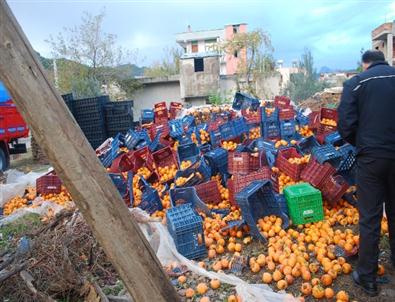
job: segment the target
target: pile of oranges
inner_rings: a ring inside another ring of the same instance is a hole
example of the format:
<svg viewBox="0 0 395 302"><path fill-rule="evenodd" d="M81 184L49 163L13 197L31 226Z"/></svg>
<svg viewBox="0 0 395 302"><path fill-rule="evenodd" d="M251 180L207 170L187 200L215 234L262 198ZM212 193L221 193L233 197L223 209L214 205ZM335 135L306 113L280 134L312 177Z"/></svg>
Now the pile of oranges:
<svg viewBox="0 0 395 302"><path fill-rule="evenodd" d="M160 167L159 166L158 171L160 178L160 182L164 183L174 179L175 175L177 171L177 168L175 164L170 165L172 166L168 166Z"/></svg>
<svg viewBox="0 0 395 302"><path fill-rule="evenodd" d="M69 202L72 200L72 199L68 192L67 192L64 187L61 192L58 194L43 194L42 196L44 200L49 200L59 205L64 206Z"/></svg>
<svg viewBox="0 0 395 302"><path fill-rule="evenodd" d="M321 120L321 124L335 127L337 126L337 122L335 120L331 119L328 119L324 118Z"/></svg>
<svg viewBox="0 0 395 302"><path fill-rule="evenodd" d="M310 159L310 155L304 155L303 157L299 157L289 158L288 161L289 163L294 164L300 165L301 164L306 164L308 163Z"/></svg>
<svg viewBox="0 0 395 302"><path fill-rule="evenodd" d="M137 170L137 174L141 176L145 179L148 179L151 175L152 174L150 170L146 167L142 167Z"/></svg>
<svg viewBox="0 0 395 302"><path fill-rule="evenodd" d="M222 148L227 149L225 150L231 151L235 150L237 148L238 144L232 141L223 141L222 144Z"/></svg>
<svg viewBox="0 0 395 302"><path fill-rule="evenodd" d="M249 130L249 138L252 139L256 139L260 137L261 137L260 128L261 127L256 127Z"/></svg>
<svg viewBox="0 0 395 302"><path fill-rule="evenodd" d="M199 130L200 139L202 144L208 143L210 140L209 134L206 130L202 129Z"/></svg>
<svg viewBox="0 0 395 302"><path fill-rule="evenodd" d="M3 214L5 215L9 215L15 211L20 208L27 207L28 200L27 199L20 196L15 196L17 197L14 197L8 201L6 203L3 208Z"/></svg>
<svg viewBox="0 0 395 302"><path fill-rule="evenodd" d="M313 131L306 125L301 127L300 126L299 133L304 137L308 137L312 135L313 135Z"/></svg>
<svg viewBox="0 0 395 302"><path fill-rule="evenodd" d="M184 170L188 168L192 165L192 162L189 160L185 160L187 161L182 161L180 167L181 170Z"/></svg>
<svg viewBox="0 0 395 302"><path fill-rule="evenodd" d="M287 145L288 147L288 142L285 140L278 140L275 144L275 148L277 148L277 149L281 147L282 146L286 147Z"/></svg>

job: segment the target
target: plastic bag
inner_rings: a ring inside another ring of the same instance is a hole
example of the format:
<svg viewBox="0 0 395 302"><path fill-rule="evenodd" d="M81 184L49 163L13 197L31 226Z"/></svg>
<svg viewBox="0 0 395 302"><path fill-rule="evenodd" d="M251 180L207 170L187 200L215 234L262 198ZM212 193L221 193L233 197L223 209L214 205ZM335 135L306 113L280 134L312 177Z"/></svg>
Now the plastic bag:
<svg viewBox="0 0 395 302"><path fill-rule="evenodd" d="M48 172L43 172L39 173L35 172L30 172L26 174L16 170L10 170L6 172L6 184L0 184L0 207L3 207L6 202L12 198L18 195L22 196L27 186L35 186L36 179L41 176Z"/></svg>
<svg viewBox="0 0 395 302"><path fill-rule="evenodd" d="M254 302L297 302L298 300L289 294L273 292L269 286L264 284L250 284L231 274L219 273L208 271L206 269L199 267L197 263L186 258L178 253L173 240L166 227L160 222L154 222L142 209L134 208L130 210L134 218L138 217L139 226L156 254L162 265L167 265L175 261L181 265L185 265L191 271L199 275L212 279L218 279L224 283L230 284L235 286L237 292L241 297L243 301Z"/></svg>

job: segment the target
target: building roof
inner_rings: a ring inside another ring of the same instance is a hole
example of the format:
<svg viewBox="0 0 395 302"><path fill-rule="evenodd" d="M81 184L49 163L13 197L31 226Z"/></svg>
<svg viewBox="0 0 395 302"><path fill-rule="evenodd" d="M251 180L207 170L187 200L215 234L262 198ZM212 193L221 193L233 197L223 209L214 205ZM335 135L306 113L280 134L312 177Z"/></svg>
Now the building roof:
<svg viewBox="0 0 395 302"><path fill-rule="evenodd" d="M219 57L222 55L217 52L211 51L213 52L205 52L189 53L185 53L179 58L182 59L189 59L196 58L213 57Z"/></svg>
<svg viewBox="0 0 395 302"><path fill-rule="evenodd" d="M180 43L190 41L201 40L208 39L212 39L216 38L221 37L224 35L224 29L215 29L213 30L205 30L197 31L185 32L176 34L176 42Z"/></svg>
<svg viewBox="0 0 395 302"><path fill-rule="evenodd" d="M386 35L390 33L394 33L395 27L393 26L393 22L388 22L382 24L376 28L371 32L372 38L372 40L382 40L386 39Z"/></svg>

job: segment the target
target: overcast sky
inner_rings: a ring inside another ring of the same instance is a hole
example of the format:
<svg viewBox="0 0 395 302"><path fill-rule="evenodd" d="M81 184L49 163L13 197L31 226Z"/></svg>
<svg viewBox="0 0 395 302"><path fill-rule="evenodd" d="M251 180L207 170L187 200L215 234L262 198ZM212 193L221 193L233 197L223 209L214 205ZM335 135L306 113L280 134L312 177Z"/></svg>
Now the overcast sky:
<svg viewBox="0 0 395 302"><path fill-rule="evenodd" d="M103 30L117 35L119 44L125 48L139 49L139 65L147 65L159 59L163 53L163 48L175 45L175 34L186 30L188 24L195 30L222 28L225 24L246 22L249 29L262 28L270 33L275 51L275 59L283 59L286 65L290 65L292 60L299 58L305 47L311 48L318 69L322 66L327 66L333 69L343 69L354 68L359 58L359 52L362 47L368 49L371 45L371 31L380 24L395 19L395 0L389 0L354 0L332 1L285 0L265 1L247 0L243 1L221 0L187 0L183 1L133 0L96 1L84 0L7 0L34 48L47 57L50 53L49 47L44 41L51 34L55 35L65 27L79 24L82 12L87 11L95 15L105 8L106 14Z"/></svg>

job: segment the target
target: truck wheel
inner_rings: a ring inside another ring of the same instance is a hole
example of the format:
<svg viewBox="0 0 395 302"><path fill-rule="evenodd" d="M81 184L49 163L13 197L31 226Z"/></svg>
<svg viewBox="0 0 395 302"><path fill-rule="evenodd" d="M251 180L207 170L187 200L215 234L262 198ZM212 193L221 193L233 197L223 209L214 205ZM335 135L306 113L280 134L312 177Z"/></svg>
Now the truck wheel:
<svg viewBox="0 0 395 302"><path fill-rule="evenodd" d="M3 149L1 147L0 149L0 171L4 171L8 169L8 161L5 153Z"/></svg>

